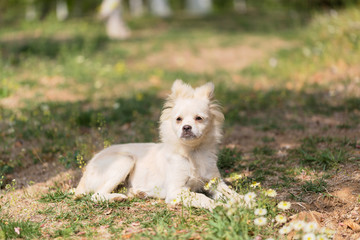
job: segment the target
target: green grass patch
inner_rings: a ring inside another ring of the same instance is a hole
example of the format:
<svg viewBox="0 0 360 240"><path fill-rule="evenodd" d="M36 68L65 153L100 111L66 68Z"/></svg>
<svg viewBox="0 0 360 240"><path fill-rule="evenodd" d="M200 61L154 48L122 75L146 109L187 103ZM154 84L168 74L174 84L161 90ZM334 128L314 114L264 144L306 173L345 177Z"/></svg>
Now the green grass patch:
<svg viewBox="0 0 360 240"><path fill-rule="evenodd" d="M39 200L41 202L45 203L49 203L60 202L66 199L69 199L71 194L63 191L60 189L58 189L54 192L50 192L42 196Z"/></svg>
<svg viewBox="0 0 360 240"><path fill-rule="evenodd" d="M326 188L327 184L324 180L325 179L321 178L316 180L310 181L312 180L308 181L301 185L302 192L303 191L306 193L321 193L326 192Z"/></svg>
<svg viewBox="0 0 360 240"><path fill-rule="evenodd" d="M29 221L13 221L5 219L0 219L0 238L3 239L16 239L20 238L27 239L36 239L40 238L41 234L40 228L40 224L38 223L33 222Z"/></svg>
<svg viewBox="0 0 360 240"><path fill-rule="evenodd" d="M322 150L316 150L315 152L311 152L301 149L299 151L298 149L300 156L300 162L301 164L310 166L318 168L325 170L338 166L341 163L345 163L348 158L348 155L345 149L338 149L332 150L328 149Z"/></svg>
<svg viewBox="0 0 360 240"><path fill-rule="evenodd" d="M235 149L225 148L224 148L220 151L219 155L217 165L220 170L222 173L222 175L225 175L230 172L231 169L233 171L236 170L240 163L241 159L241 152Z"/></svg>
<svg viewBox="0 0 360 240"><path fill-rule="evenodd" d="M253 150L254 155L261 155L270 156L274 155L275 151L274 149L270 148L271 147L264 145L266 146L259 147L255 147Z"/></svg>
<svg viewBox="0 0 360 240"><path fill-rule="evenodd" d="M260 63L254 64L242 70L242 74L254 77L265 76L271 79L275 79L284 82L292 81L294 78L304 80L322 69L329 67L339 61L344 61L348 63L355 64L359 61L360 41L359 33L355 30L356 26L347 23L349 22L359 20L360 16L357 9L354 7L337 12L336 16L330 14L316 13L308 26L297 32L301 45L288 49L284 49L280 50L267 60ZM335 45L339 47L336 48L332 47Z"/></svg>

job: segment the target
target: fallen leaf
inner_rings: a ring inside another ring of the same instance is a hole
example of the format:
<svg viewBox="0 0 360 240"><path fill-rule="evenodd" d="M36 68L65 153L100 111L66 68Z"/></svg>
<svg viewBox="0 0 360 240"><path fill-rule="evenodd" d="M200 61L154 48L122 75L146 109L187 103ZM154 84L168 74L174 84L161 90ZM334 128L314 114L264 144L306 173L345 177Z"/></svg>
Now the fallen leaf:
<svg viewBox="0 0 360 240"><path fill-rule="evenodd" d="M320 225L320 223L322 218L322 214L318 212L314 211L303 211L299 213L290 217L291 221L302 220L307 222L314 221Z"/></svg>
<svg viewBox="0 0 360 240"><path fill-rule="evenodd" d="M125 234L121 236L123 239L130 239L133 234L131 233L129 234Z"/></svg>
<svg viewBox="0 0 360 240"><path fill-rule="evenodd" d="M105 215L110 215L112 213L112 209L107 210L109 211L104 212Z"/></svg>
<svg viewBox="0 0 360 240"><path fill-rule="evenodd" d="M131 226L137 227L135 226L140 226L140 222L139 221L131 223Z"/></svg>
<svg viewBox="0 0 360 240"><path fill-rule="evenodd" d="M351 220L346 220L345 219L344 224L355 232L360 232L360 225L356 223Z"/></svg>

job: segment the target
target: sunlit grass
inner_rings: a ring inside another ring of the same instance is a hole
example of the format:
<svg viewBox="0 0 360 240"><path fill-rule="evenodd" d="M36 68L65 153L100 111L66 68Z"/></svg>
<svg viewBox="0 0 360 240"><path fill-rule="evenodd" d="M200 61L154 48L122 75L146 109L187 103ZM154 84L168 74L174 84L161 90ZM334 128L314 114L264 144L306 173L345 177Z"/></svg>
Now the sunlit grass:
<svg viewBox="0 0 360 240"><path fill-rule="evenodd" d="M347 69L355 69L360 61L358 23L360 19L360 12L356 7L333 12L317 13L311 18L287 19L287 14L276 16L251 12L245 15L211 16L199 19L177 16L173 19L163 20L150 17L129 21L134 31L134 38L120 42L106 39L102 23L89 19L71 19L66 22L57 22L53 16L42 22L23 22L0 29L0 100L7 100L0 108L0 171L2 192L6 194L17 190L12 181L13 174L37 164L55 161L74 171L79 171L96 152L114 143L141 142L158 142L158 120L165 97L174 79L181 78L194 86L211 80L216 86L215 95L223 107L225 116L224 143L220 148L218 166L224 179L237 181L233 188L242 194L256 192L258 205L251 208L241 206L219 207L213 212L179 206L170 209L162 200L136 198L120 203L92 203L89 195L75 201L65 186L57 185L36 199L43 208L36 210L42 221L13 220L7 213L0 220L0 238L39 238L41 234L48 238L97 238L107 232L114 238L188 239L194 237L213 239L246 239L276 237L288 230L289 221L276 223L277 219L289 218L296 210L281 211L277 206L280 200L268 197L265 193L269 186L284 193L283 198L304 202L306 194L322 195L327 191L327 176L358 159L355 153L358 139L345 135L358 129L360 104L355 77L346 75ZM243 70L227 71L220 67L227 64L225 59L210 72L198 72L179 67L149 66L147 58L165 52L169 46L180 52L188 51L197 56L202 49L215 48L221 49L247 45L260 48L268 45L248 42L255 38L261 42L267 42L273 36L292 43L265 53L258 61L252 62ZM266 209L266 215L255 215L256 209ZM285 135L294 145L281 141ZM317 78L316 73L334 73ZM311 179L303 181L298 177L302 174ZM4 204L0 210L3 214L9 205ZM301 194L288 193L289 188ZM323 120L333 120L323 125Z"/></svg>

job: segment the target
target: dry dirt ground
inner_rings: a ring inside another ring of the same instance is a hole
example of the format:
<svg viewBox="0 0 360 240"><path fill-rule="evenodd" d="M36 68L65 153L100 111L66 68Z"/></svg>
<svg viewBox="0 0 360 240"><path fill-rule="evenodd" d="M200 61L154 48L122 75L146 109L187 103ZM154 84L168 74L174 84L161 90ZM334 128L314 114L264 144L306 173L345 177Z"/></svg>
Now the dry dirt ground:
<svg viewBox="0 0 360 240"><path fill-rule="evenodd" d="M292 201L297 210L303 213L304 217L315 219L320 225L329 227L337 231L334 239L360 239L360 206L359 202L360 190L360 172L358 163L350 163L343 166L334 173L327 182L326 194L321 195L308 193L304 198L304 202ZM163 52L145 57L144 62L154 66L162 65L166 68L198 72L211 71L221 64L226 71L237 71L277 49L289 46L289 43L276 39L261 43L259 39L253 38L238 46L222 48L214 48L202 50L195 54L189 50L185 50L179 53L175 46L166 46ZM81 174L81 169L66 169L56 160L51 161L43 162L30 166L25 169L18 169L8 177L16 179L16 189L3 195L1 201L11 203L4 210L16 219L27 219L35 221L40 221L37 211L42 209L44 205L36 200L56 184L66 191L75 187ZM245 162L247 154L251 157L252 149L259 144L259 139L267 137L276 139L270 143L273 148L277 150L277 154L285 158L290 150L300 145L300 140L309 135L335 136L346 136L350 138L359 137L360 126L354 129L339 129L334 127L344 122L347 116L341 114L327 117L314 115L310 118L302 119L306 129L302 131L293 130L284 132L273 130L264 132L248 126L234 126L230 129L225 129L224 146L239 148L243 153ZM60 78L52 82L55 86L47 86L49 81L39 79L40 87L35 91L43 91L49 88L43 96L43 100L70 101L77 100L82 97L63 89L56 89L56 84L64 80ZM20 99L36 97L36 92L28 92L24 94L20 89L11 96L1 100L1 105L16 108ZM290 193L297 195L296 188L289 187L279 191L279 199L287 199ZM310 174L305 172L298 177L305 181L315 178ZM360 158L360 145L351 155ZM332 74L327 71L318 75L327 76ZM352 69L353 74L358 75L359 71ZM312 80L324 78L317 75ZM155 79L153 84L159 84L159 80ZM249 56L245 58L238 58L238 56ZM269 180L265 185L272 185ZM125 233L132 232L129 228Z"/></svg>

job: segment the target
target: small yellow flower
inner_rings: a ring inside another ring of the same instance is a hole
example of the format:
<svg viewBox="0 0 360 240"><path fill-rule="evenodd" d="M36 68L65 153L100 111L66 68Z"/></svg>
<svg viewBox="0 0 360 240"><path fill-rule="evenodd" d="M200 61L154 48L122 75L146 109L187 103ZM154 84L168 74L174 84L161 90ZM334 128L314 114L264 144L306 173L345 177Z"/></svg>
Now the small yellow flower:
<svg viewBox="0 0 360 240"><path fill-rule="evenodd" d="M287 210L290 209L291 205L291 203L286 201L282 201L277 205L279 209L283 210Z"/></svg>
<svg viewBox="0 0 360 240"><path fill-rule="evenodd" d="M126 70L126 66L124 62L117 62L115 66L115 71L119 73L119 74L123 74Z"/></svg>
<svg viewBox="0 0 360 240"><path fill-rule="evenodd" d="M209 181L209 182L205 184L204 189L207 190L208 190L212 187L218 183L218 179L219 178L215 177L213 178Z"/></svg>
<svg viewBox="0 0 360 240"><path fill-rule="evenodd" d="M260 182L253 182L250 186L251 188L255 188L260 187Z"/></svg>
<svg viewBox="0 0 360 240"><path fill-rule="evenodd" d="M232 181L235 181L240 179L244 177L240 174L232 174L230 178Z"/></svg>
<svg viewBox="0 0 360 240"><path fill-rule="evenodd" d="M144 97L145 96L141 93L137 93L136 96L135 95L137 101L142 101Z"/></svg>
<svg viewBox="0 0 360 240"><path fill-rule="evenodd" d="M215 178L217 177L213 178L210 180L210 184L213 184L217 182L217 178Z"/></svg>

